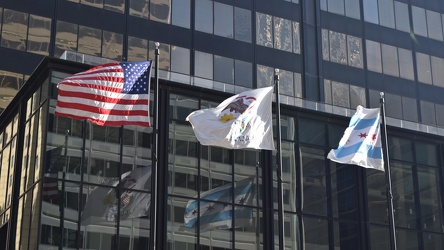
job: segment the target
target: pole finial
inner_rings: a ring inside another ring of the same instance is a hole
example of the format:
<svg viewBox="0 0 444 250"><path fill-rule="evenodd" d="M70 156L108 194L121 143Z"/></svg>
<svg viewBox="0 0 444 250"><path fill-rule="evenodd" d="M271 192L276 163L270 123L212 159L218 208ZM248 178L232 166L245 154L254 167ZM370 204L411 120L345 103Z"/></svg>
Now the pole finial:
<svg viewBox="0 0 444 250"><path fill-rule="evenodd" d="M384 92L380 92L380 97L383 98L384 98L384 94L385 96Z"/></svg>

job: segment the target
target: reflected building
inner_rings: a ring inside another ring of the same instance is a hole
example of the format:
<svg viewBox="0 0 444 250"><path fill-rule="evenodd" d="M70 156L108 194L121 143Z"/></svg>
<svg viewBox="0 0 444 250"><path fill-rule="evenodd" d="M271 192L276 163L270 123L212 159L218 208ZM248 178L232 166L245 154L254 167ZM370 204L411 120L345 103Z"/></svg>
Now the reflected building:
<svg viewBox="0 0 444 250"><path fill-rule="evenodd" d="M379 108L379 92L386 94L389 157L391 168L396 234L398 249L444 249L443 217L444 101L444 3L439 0L315 0L238 1L206 0L49 0L45 4L24 0L0 1L0 129L0 249L153 249L188 249L211 250L238 249L279 249L278 203L275 152L263 150L234 150L200 145L185 118L193 111L216 106L225 99L244 90L272 85L275 69L279 69L280 85L285 249L391 249L388 218L385 173L331 162L326 157L331 148L336 148L357 105ZM58 82L70 75L109 61L140 61L154 59L155 42L160 42L159 79L159 129L157 189L153 194L148 181L152 163L152 129L135 126L101 127L89 122L54 116ZM196 214L205 209L223 209L233 216L227 217L228 229L216 228L209 230L202 216L192 228L184 226L188 205L197 200ZM234 188L248 177L254 177L249 202L241 202L232 195L224 200L210 200L205 192L224 187ZM132 205L135 200L143 201L141 206ZM147 183L136 185L143 177Z"/></svg>

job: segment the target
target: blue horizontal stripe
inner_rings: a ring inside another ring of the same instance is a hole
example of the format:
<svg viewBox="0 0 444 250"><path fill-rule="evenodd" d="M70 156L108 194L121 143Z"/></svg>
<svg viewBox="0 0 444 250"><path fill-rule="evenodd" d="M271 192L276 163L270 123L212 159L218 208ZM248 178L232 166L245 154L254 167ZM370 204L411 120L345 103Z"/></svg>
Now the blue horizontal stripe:
<svg viewBox="0 0 444 250"><path fill-rule="evenodd" d="M359 119L359 115L355 115L351 118L350 123L350 125L348 126L353 127L354 125L354 130L359 130L374 126L377 124L376 126L379 127L379 117L376 117L368 119Z"/></svg>
<svg viewBox="0 0 444 250"><path fill-rule="evenodd" d="M202 196L201 199L206 199L200 201L200 205L201 207L210 202L217 201L230 201L231 204L232 194L232 187L230 183L230 186L215 192ZM237 196L244 195L253 191L251 186L253 186L251 182L249 182L249 184L242 186L238 186L234 189L234 193L235 197ZM186 211L185 212L186 214L192 211L198 207L199 205L199 201L195 200L186 207ZM205 201L205 200L209 200L210 201Z"/></svg>
<svg viewBox="0 0 444 250"><path fill-rule="evenodd" d="M216 213L208 215L202 215L200 218L200 225L201 227L206 226L211 226L211 223L221 222L222 221L226 221L231 224L233 210L229 210L223 211ZM252 210L248 208L240 208L242 209L238 209L234 210L235 214L235 219L251 219L252 217ZM195 227L198 219L196 216L195 218L191 219L188 223L184 224L184 227L192 228Z"/></svg>
<svg viewBox="0 0 444 250"><path fill-rule="evenodd" d="M380 159L382 159L382 148L380 147L372 146L367 144L363 144L363 142L360 142L355 144L348 147L339 147L338 149L334 150L334 154L335 154L337 158L341 158L346 157L353 154L359 153L363 154L367 154L369 158Z"/></svg>

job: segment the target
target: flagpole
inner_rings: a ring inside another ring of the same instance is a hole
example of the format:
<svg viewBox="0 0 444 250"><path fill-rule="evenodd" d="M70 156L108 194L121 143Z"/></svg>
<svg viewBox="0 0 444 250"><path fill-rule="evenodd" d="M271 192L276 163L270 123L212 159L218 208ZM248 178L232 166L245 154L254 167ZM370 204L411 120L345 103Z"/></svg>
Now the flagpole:
<svg viewBox="0 0 444 250"><path fill-rule="evenodd" d="M277 189L278 197L278 214L279 236L279 250L285 249L284 226L284 215L283 206L284 208L283 199L283 189L282 184L283 186L282 173L282 166L281 161L282 163L281 144L281 134L280 113L280 109L279 86L279 69L275 69L274 81L275 85L276 103L276 116L277 138L277 142L276 165L277 179L278 185Z"/></svg>
<svg viewBox="0 0 444 250"><path fill-rule="evenodd" d="M63 167L62 178L62 183L60 199L59 203L60 217L60 222L59 220L60 226L60 237L61 241L59 245L59 250L63 249L64 235L63 230L64 232L64 215L65 195L65 183L67 167L68 162L67 155L67 148L68 140L69 130L66 130L65 139L65 143L64 148L65 150L64 155L65 159L65 163Z"/></svg>
<svg viewBox="0 0 444 250"><path fill-rule="evenodd" d="M158 154L158 82L159 60L159 47L160 43L156 41L155 46L155 63L156 61L155 70L155 77L153 107L153 114L152 137L152 148L151 146L152 154L152 184L151 188L152 198L152 206L151 204L152 211L150 220L151 224L150 237L151 249L156 250L157 226L157 199L158 201L157 192L157 176Z"/></svg>
<svg viewBox="0 0 444 250"><path fill-rule="evenodd" d="M387 192L386 192L389 214L388 212L390 232L391 250L397 250L396 235L395 223L394 218L393 199L391 179L391 173L389 159L388 143L387 136L385 109L385 105L384 92L380 92L381 116L381 122L382 120L381 129L382 133L381 137L382 141L383 155L384 164L386 176L386 184Z"/></svg>

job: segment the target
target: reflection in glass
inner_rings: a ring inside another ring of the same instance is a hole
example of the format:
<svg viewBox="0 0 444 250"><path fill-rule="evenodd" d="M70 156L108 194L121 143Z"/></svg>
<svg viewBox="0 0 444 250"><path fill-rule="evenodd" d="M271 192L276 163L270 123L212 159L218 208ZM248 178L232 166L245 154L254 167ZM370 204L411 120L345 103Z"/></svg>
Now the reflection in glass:
<svg viewBox="0 0 444 250"><path fill-rule="evenodd" d="M379 24L378 7L378 5L377 0L363 0L364 18L364 19L366 22L370 22L375 24Z"/></svg>
<svg viewBox="0 0 444 250"><path fill-rule="evenodd" d="M420 197L421 217L421 221L422 229L429 231L441 232L443 224L441 220L442 215L440 193L439 188L439 174L437 169L433 168L418 167L418 188Z"/></svg>
<svg viewBox="0 0 444 250"><path fill-rule="evenodd" d="M128 61L146 61L148 57L147 52L148 54L148 41L145 39L129 36L128 37Z"/></svg>
<svg viewBox="0 0 444 250"><path fill-rule="evenodd" d="M279 72L280 79L279 82L279 93L283 95L292 96L294 96L294 85L293 74L291 71L281 70Z"/></svg>
<svg viewBox="0 0 444 250"><path fill-rule="evenodd" d="M360 87L352 85L348 85L350 86L350 107L353 108L357 107L359 105L366 107L366 92L365 88Z"/></svg>
<svg viewBox="0 0 444 250"><path fill-rule="evenodd" d="M170 46L169 44L161 43L159 47L159 69L161 70L165 70L169 71L170 69ZM148 58L152 59L154 57L155 53L155 42L153 41L149 41L149 51Z"/></svg>
<svg viewBox="0 0 444 250"><path fill-rule="evenodd" d="M129 0L129 13L130 15L143 18L148 19L149 15L149 0Z"/></svg>
<svg viewBox="0 0 444 250"><path fill-rule="evenodd" d="M273 68L257 64L257 88L259 88L269 86L273 83L274 74L274 70Z"/></svg>
<svg viewBox="0 0 444 250"><path fill-rule="evenodd" d="M386 105L386 115L390 117L401 119L403 119L403 109L402 98L400 95L396 95L387 93L385 93Z"/></svg>
<svg viewBox="0 0 444 250"><path fill-rule="evenodd" d="M101 54L101 45L102 31L98 29L93 28L84 26L79 26L79 28L78 52L79 52L91 55L100 56Z"/></svg>
<svg viewBox="0 0 444 250"><path fill-rule="evenodd" d="M323 60L329 61L330 59L330 52L329 47L330 49L329 42L329 31L325 29L323 29L321 30L322 38L322 52Z"/></svg>
<svg viewBox="0 0 444 250"><path fill-rule="evenodd" d="M150 20L170 24L171 20L171 0L150 0L150 10L149 8L150 14Z"/></svg>
<svg viewBox="0 0 444 250"><path fill-rule="evenodd" d="M326 142L326 128L324 123L316 120L307 119L303 118L299 118L298 121L299 126L298 127L298 137L301 142L323 146Z"/></svg>
<svg viewBox="0 0 444 250"><path fill-rule="evenodd" d="M65 51L76 51L77 49L77 39L78 25L73 23L69 23L61 21L57 21L56 36L56 46L54 54L56 57L60 57Z"/></svg>
<svg viewBox="0 0 444 250"><path fill-rule="evenodd" d="M6 9L4 10L1 42L1 46L13 49L25 51L26 47L26 40L28 25L28 14L16 11Z"/></svg>
<svg viewBox="0 0 444 250"><path fill-rule="evenodd" d="M124 0L105 0L104 7L104 9L110 10L115 12L122 13L124 12L125 6Z"/></svg>
<svg viewBox="0 0 444 250"><path fill-rule="evenodd" d="M328 10L329 12L341 15L344 15L344 0L328 0L327 2L328 6Z"/></svg>
<svg viewBox="0 0 444 250"><path fill-rule="evenodd" d="M358 19L362 18L360 16L360 1L350 0L345 0L345 10L346 16L360 20Z"/></svg>
<svg viewBox="0 0 444 250"><path fill-rule="evenodd" d="M291 52L293 51L292 44L293 46L292 33L292 25L290 20L282 19L284 18L274 17L273 22L274 20L274 48L285 51Z"/></svg>
<svg viewBox="0 0 444 250"><path fill-rule="evenodd" d="M399 2L400 1L394 1L395 15L396 25L396 29L402 31L406 32L410 32L409 17L408 8L408 4Z"/></svg>
<svg viewBox="0 0 444 250"><path fill-rule="evenodd" d="M397 248L405 250L415 250L419 249L418 246L418 234L416 231L404 230L396 230L397 235L396 238L397 244Z"/></svg>
<svg viewBox="0 0 444 250"><path fill-rule="evenodd" d="M442 87L444 88L444 58L437 57L433 56L429 57L431 58L432 76L433 83L435 86Z"/></svg>
<svg viewBox="0 0 444 250"><path fill-rule="evenodd" d="M371 249L387 250L391 250L390 243L390 235L388 227L370 226L370 239Z"/></svg>
<svg viewBox="0 0 444 250"><path fill-rule="evenodd" d="M310 218L305 216L303 219L303 228L304 232L301 234L304 235L304 244L303 249L310 250L324 249L328 249L329 243L328 223L326 220L315 218Z"/></svg>
<svg viewBox="0 0 444 250"><path fill-rule="evenodd" d="M355 166L336 164L330 161L331 171L331 195L333 212L333 216L341 220L356 221L358 218L358 193L356 173L357 169ZM341 223L339 226L341 227Z"/></svg>
<svg viewBox="0 0 444 250"><path fill-rule="evenodd" d="M362 42L361 38L348 35L347 36L348 65L351 66L361 68L363 68L363 61L362 56L363 58L362 49Z"/></svg>
<svg viewBox="0 0 444 250"><path fill-rule="evenodd" d="M273 35L272 16L270 15L264 14L257 12L256 13L256 44L268 47L273 48Z"/></svg>
<svg viewBox="0 0 444 250"><path fill-rule="evenodd" d="M380 25L391 28L395 28L394 11L393 0L379 0L378 3L379 15L379 19Z"/></svg>
<svg viewBox="0 0 444 250"><path fill-rule="evenodd" d="M332 93L333 105L337 106L346 107L346 108L350 107L350 100L349 85L347 84L334 81L332 81Z"/></svg>
<svg viewBox="0 0 444 250"><path fill-rule="evenodd" d="M107 31L103 31L102 48L102 57L107 57L105 58L113 59L119 61L122 59L123 41L123 35L121 34L116 33Z"/></svg>
<svg viewBox="0 0 444 250"><path fill-rule="evenodd" d="M435 107L434 103L429 102L421 100L420 101L421 119L421 123L432 125L436 125L437 124L437 120L435 111Z"/></svg>
<svg viewBox="0 0 444 250"><path fill-rule="evenodd" d="M230 58L214 55L214 79L215 81L219 81L227 83L234 83L234 60Z"/></svg>
<svg viewBox="0 0 444 250"><path fill-rule="evenodd" d="M293 52L299 54L301 54L300 35L300 26L299 22L292 22L293 28Z"/></svg>
<svg viewBox="0 0 444 250"><path fill-rule="evenodd" d="M81 3L87 5L92 6L98 8L103 8L103 0L81 0Z"/></svg>
<svg viewBox="0 0 444 250"><path fill-rule="evenodd" d="M332 31L329 31L330 43L330 61L343 64L347 64L347 52L346 47L347 45L346 40L346 36L345 34Z"/></svg>
<svg viewBox="0 0 444 250"><path fill-rule="evenodd" d="M29 22L28 40L27 51L43 55L49 55L49 46L51 30L51 19L49 18L39 16L35 15L30 15Z"/></svg>
<svg viewBox="0 0 444 250"><path fill-rule="evenodd" d="M441 14L430 10L426 10L427 18L427 24L429 37L436 40L443 41L443 29L441 19Z"/></svg>
<svg viewBox="0 0 444 250"><path fill-rule="evenodd" d="M171 46L171 71L188 75L190 74L190 49L180 47L176 46Z"/></svg>
<svg viewBox="0 0 444 250"><path fill-rule="evenodd" d="M402 116L404 120L412 121L414 122L418 122L418 112L417 99L415 98L411 98L403 96L402 99Z"/></svg>
<svg viewBox="0 0 444 250"><path fill-rule="evenodd" d="M360 240L359 232L359 228L357 224L345 222L343 221L334 221L333 223L334 239L335 249L357 249L360 245L360 247L364 248L362 243Z"/></svg>

